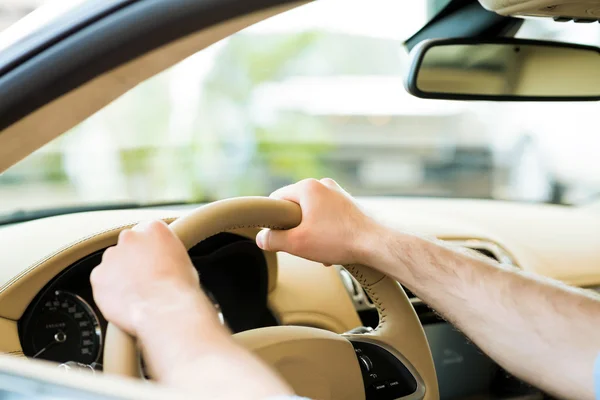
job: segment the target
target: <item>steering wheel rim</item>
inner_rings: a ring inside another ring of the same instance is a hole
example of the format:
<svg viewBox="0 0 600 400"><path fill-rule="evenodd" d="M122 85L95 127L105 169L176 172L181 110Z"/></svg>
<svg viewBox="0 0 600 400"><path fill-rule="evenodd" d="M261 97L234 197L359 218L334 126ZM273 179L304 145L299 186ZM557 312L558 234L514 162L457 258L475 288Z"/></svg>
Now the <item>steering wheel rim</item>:
<svg viewBox="0 0 600 400"><path fill-rule="evenodd" d="M417 389L412 395L401 398L439 400L438 384L429 346L421 324L407 296L399 284L382 273L363 265L351 265L345 267L360 283L372 300L380 316L380 323L372 332L365 334L339 335L313 328L299 327L275 327L258 329L235 335L240 343L254 352L281 372L281 358L276 352L264 350L268 347L292 340L298 342L299 338L318 338L331 344L331 348L342 346L340 339L346 342L351 350L350 341L371 343L386 350L404 364L417 380ZM223 200L202 206L172 222L170 227L188 250L203 240L222 232L243 228L268 228L282 230L295 228L302 220L301 209L296 203L263 197L242 197ZM360 376L360 368L356 359L335 367L344 371L330 371L330 367L322 370L326 377L319 376L321 392L310 391L309 387L296 387L306 385L306 378L303 384L291 385L299 394L315 398L333 398L365 399L364 387L350 383ZM105 339L103 368L105 372L134 377L140 377L137 346L134 339L109 322ZM303 358L302 364L316 366L304 358L310 357L310 352L302 351L293 356ZM347 357L347 349L340 348L339 357Z"/></svg>

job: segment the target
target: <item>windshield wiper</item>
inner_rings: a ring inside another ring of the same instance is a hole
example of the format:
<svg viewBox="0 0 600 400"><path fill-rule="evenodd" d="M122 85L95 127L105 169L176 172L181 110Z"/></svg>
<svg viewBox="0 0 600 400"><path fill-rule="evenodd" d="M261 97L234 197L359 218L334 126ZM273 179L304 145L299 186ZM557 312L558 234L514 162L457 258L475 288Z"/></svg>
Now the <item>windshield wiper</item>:
<svg viewBox="0 0 600 400"><path fill-rule="evenodd" d="M153 203L147 204L137 203L99 204L75 206L51 208L36 210L18 210L4 215L0 215L0 225L12 224L61 215L95 211L114 210L135 209L168 206L180 206L192 203L182 202L166 202L164 203ZM208 202L210 200L199 200L198 203Z"/></svg>

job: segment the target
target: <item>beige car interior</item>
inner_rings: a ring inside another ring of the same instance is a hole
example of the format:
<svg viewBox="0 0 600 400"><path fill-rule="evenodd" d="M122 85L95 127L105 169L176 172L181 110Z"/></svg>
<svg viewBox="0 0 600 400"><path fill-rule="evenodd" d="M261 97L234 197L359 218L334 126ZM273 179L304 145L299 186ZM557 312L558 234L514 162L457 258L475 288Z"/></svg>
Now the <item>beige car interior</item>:
<svg viewBox="0 0 600 400"><path fill-rule="evenodd" d="M136 380L115 375L138 376L135 342L114 328L106 339L104 353L107 375L83 376L76 380L57 371L55 366L24 358L16 324L36 295L58 274L83 257L116 244L119 232L147 219L162 219L170 223L187 248L216 233L226 231L253 239L260 227L291 228L301 220L300 210L295 204L260 198L243 198L212 203L191 212L187 209L151 209L90 212L60 216L0 227L0 252L3 256L0 271L0 351L11 356L0 358L0 370L17 373L70 387L81 388L128 398L176 398L180 395L150 382L139 384ZM348 270L371 298L380 316L379 328L368 334L343 334L362 324L338 270L287 254L265 252L268 270L268 304L283 326L253 330L236 335L238 341L278 370L299 393L317 399L365 399L359 367L349 339L377 344L402 360L417 378L418 389L414 398L439 399L438 385L429 345L411 302L400 284L365 266L347 266ZM466 245L476 241L488 243L500 249L522 270L561 280L572 285L589 288L600 286L600 214L591 209L470 200L369 198L358 200L368 213L398 229L413 231ZM0 132L0 173L83 120L138 84L213 43L257 22L305 3L297 2L233 20L196 33L156 50L98 77L50 103ZM553 1L481 0L483 5L501 14L585 17L600 17L600 1Z"/></svg>

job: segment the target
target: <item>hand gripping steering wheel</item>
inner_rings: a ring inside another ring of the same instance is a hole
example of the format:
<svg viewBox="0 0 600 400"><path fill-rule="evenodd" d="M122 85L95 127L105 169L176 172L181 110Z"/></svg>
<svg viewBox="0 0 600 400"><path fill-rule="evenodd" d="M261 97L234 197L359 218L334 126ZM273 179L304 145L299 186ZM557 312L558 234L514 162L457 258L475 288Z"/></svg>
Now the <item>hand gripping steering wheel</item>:
<svg viewBox="0 0 600 400"><path fill-rule="evenodd" d="M360 283L377 308L381 322L376 329L366 334L338 334L315 328L288 326L269 327L252 330L233 335L238 342L274 368L299 395L315 399L381 400L404 399L439 400L437 380L430 349L421 324L404 291L398 283L376 270L360 265L345 266ZM169 225L187 249L215 234L239 228L257 228L290 229L298 225L302 219L300 206L292 202L259 197L247 197L222 200L200 207ZM139 357L135 340L109 322L104 349L104 372L139 377Z"/></svg>

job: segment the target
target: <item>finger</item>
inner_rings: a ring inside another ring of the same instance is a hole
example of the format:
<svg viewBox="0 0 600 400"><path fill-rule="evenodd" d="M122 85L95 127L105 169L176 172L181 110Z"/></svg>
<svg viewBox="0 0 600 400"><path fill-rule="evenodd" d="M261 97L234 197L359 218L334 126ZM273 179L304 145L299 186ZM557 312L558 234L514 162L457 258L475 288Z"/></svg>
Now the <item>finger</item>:
<svg viewBox="0 0 600 400"><path fill-rule="evenodd" d="M131 229L123 229L119 234L118 239L118 243L121 244L130 242L134 240L136 233Z"/></svg>
<svg viewBox="0 0 600 400"><path fill-rule="evenodd" d="M256 242L259 248L266 251L286 251L289 245L288 237L289 233L288 231L282 231L267 229L263 229L258 233L256 238Z"/></svg>
<svg viewBox="0 0 600 400"><path fill-rule="evenodd" d="M90 276L90 282L92 286L92 287L97 286L100 278L100 273L101 273L98 267L96 267L91 271Z"/></svg>
<svg viewBox="0 0 600 400"><path fill-rule="evenodd" d="M300 204L300 190L297 184L293 184L291 185L285 186L273 192L269 197L271 198L291 201Z"/></svg>
<svg viewBox="0 0 600 400"><path fill-rule="evenodd" d="M107 261L111 256L112 255L114 256L115 251L116 253L116 247L114 246L110 246L112 247L109 247L103 252L102 257L102 262Z"/></svg>

